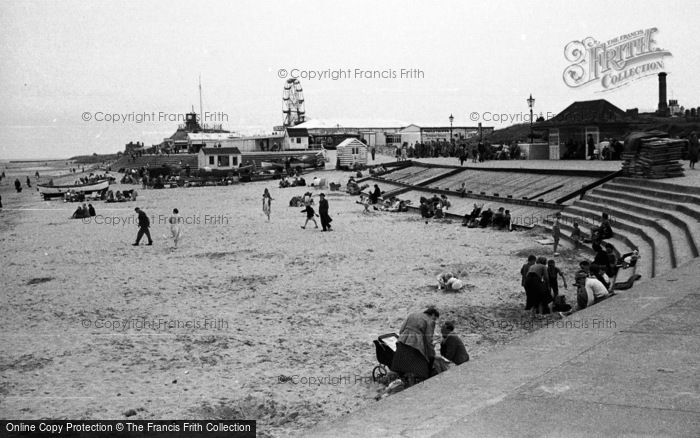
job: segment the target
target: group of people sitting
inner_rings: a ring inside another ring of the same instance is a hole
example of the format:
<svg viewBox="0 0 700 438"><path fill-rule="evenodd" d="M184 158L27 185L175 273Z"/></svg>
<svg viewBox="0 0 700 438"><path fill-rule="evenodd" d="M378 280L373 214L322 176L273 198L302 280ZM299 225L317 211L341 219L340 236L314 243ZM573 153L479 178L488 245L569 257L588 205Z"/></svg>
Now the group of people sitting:
<svg viewBox="0 0 700 438"><path fill-rule="evenodd" d="M132 190L118 191L117 190L115 194L112 190L107 191L105 202L120 202L135 201L137 197L137 192L133 188Z"/></svg>
<svg viewBox="0 0 700 438"><path fill-rule="evenodd" d="M490 227L501 230L511 230L511 217L510 210L506 210L502 207L499 207L497 211L494 213L491 208L483 211L483 204L477 204L475 203L472 211L464 216L462 225L470 228L474 228L478 227L483 228Z"/></svg>
<svg viewBox="0 0 700 438"><path fill-rule="evenodd" d="M408 212L408 205L410 204L410 200L402 200L397 197L393 196L381 202L377 205L373 206L374 210L384 211L391 212ZM369 208L372 204L370 200L370 196L362 194L358 203L364 206L363 214L366 214L370 212Z"/></svg>
<svg viewBox="0 0 700 438"><path fill-rule="evenodd" d="M444 194L439 196L435 195L431 198L420 197L420 212L422 217L426 219L433 218L440 219L445 217L445 211L450 208L451 204L446 195Z"/></svg>
<svg viewBox="0 0 700 438"><path fill-rule="evenodd" d="M294 176L293 178L289 178L285 176L284 175L280 181L279 186L281 188L283 188L301 186L306 186L306 182L304 178L301 176Z"/></svg>
<svg viewBox="0 0 700 438"><path fill-rule="evenodd" d="M96 216L95 208L91 204L84 204L78 207L71 217L73 219L81 219Z"/></svg>
<svg viewBox="0 0 700 438"><path fill-rule="evenodd" d="M381 175L387 172L387 170L384 166L380 165L380 166L373 168L369 168L369 174L372 176L376 176Z"/></svg>
<svg viewBox="0 0 700 438"><path fill-rule="evenodd" d="M436 324L440 316L439 311L432 306L421 312L416 312L409 315L400 330L390 370L398 374L405 386L408 387L457 365L470 361L465 345L458 335L454 333L455 325L454 321L447 321L441 325L441 340L436 340L434 335ZM436 353L436 346L440 346Z"/></svg>
<svg viewBox="0 0 700 438"><path fill-rule="evenodd" d="M309 206L314 204L313 196L311 192L307 192L302 196L295 196L290 200L289 205L291 207L304 207Z"/></svg>
<svg viewBox="0 0 700 438"><path fill-rule="evenodd" d="M577 310L583 309L599 302L615 294L615 290L623 290L632 287L633 283L641 277L635 273L623 282L617 282L618 272L622 269L626 269L635 266L640 256L637 250L624 254L617 258L612 243L595 244L596 254L592 262L588 260L580 261L579 270L575 275L575 284L577 289L576 300L576 309L566 303L565 295L559 295L558 279L561 278L566 289L567 287L566 278L553 260L530 255L527 262L521 267L521 282L526 294L526 310L531 310L535 316L559 312L561 316L566 316Z"/></svg>
<svg viewBox="0 0 700 438"><path fill-rule="evenodd" d="M348 181L346 186L346 190L348 194L353 195L357 195L361 194L362 190L363 190L369 187L367 184L365 184L361 186L355 181L354 177L351 176Z"/></svg>

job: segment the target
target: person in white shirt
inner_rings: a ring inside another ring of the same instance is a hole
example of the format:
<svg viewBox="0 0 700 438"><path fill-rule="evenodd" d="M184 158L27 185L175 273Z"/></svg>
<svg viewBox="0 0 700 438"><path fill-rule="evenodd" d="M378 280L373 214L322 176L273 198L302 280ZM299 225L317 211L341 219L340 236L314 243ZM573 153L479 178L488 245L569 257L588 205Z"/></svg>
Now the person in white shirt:
<svg viewBox="0 0 700 438"><path fill-rule="evenodd" d="M601 301L606 298L610 295L608 290L603 283L599 280L590 276L585 279L585 288L589 296L592 294L594 298L594 303Z"/></svg>

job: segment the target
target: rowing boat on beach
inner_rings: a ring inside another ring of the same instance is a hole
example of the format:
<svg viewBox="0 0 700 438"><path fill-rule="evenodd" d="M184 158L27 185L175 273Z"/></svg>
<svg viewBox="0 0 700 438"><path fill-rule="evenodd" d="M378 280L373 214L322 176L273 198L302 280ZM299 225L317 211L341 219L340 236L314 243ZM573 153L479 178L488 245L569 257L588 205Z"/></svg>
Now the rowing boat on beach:
<svg viewBox="0 0 700 438"><path fill-rule="evenodd" d="M94 182L85 184L57 185L38 184L38 189L44 199L56 198L57 197L63 197L67 192L71 192L87 194L100 191L105 190L109 187L109 179L105 179Z"/></svg>

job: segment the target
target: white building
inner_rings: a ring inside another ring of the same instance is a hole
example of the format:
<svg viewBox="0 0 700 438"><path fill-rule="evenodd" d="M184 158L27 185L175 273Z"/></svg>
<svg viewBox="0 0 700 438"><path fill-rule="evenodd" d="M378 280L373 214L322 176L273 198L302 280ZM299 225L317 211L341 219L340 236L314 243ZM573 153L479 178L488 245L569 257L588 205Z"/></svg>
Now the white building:
<svg viewBox="0 0 700 438"><path fill-rule="evenodd" d="M357 139L353 138L349 138L341 142L337 147L337 158L339 167L352 169L355 164L359 164L366 165L368 161L368 147L364 143Z"/></svg>
<svg viewBox="0 0 700 438"><path fill-rule="evenodd" d="M200 149L198 156L198 166L200 170L206 167L213 169L236 169L241 165L242 159L242 155L239 149L235 147L208 147Z"/></svg>

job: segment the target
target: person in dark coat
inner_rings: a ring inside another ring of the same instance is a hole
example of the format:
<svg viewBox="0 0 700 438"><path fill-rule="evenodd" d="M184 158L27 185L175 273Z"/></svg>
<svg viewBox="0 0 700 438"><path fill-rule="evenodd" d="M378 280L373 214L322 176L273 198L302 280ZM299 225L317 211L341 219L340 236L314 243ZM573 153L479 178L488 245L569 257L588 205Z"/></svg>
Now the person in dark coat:
<svg viewBox="0 0 700 438"><path fill-rule="evenodd" d="M319 211L320 219L322 227L322 231L332 231L331 225L332 219L329 215L328 211L329 207L328 201L325 198L325 194L321 192L320 196L319 207Z"/></svg>
<svg viewBox="0 0 700 438"><path fill-rule="evenodd" d="M547 259L543 257L538 257L536 263L531 266L526 276L524 285L526 292L526 300L527 298L526 310L532 309L533 314L547 314L551 312L548 305L552 300L550 293L549 280L547 269Z"/></svg>
<svg viewBox="0 0 700 438"><path fill-rule="evenodd" d="M690 135L689 142L689 168L694 170L695 165L698 161L698 157L700 150L700 146L697 134L694 130Z"/></svg>
<svg viewBox="0 0 700 438"><path fill-rule="evenodd" d="M369 195L371 205L372 204L376 204L381 196L381 191L377 184L376 185L375 183L373 192Z"/></svg>
<svg viewBox="0 0 700 438"><path fill-rule="evenodd" d="M29 177L30 176L27 176L26 181L27 187L30 188L31 188L31 181Z"/></svg>
<svg viewBox="0 0 700 438"><path fill-rule="evenodd" d="M22 191L21 183L19 179L17 178L16 178L14 183L16 191L19 193Z"/></svg>
<svg viewBox="0 0 700 438"><path fill-rule="evenodd" d="M136 242L132 246L138 246L141 239L145 234L148 239L148 246L153 244L149 229L150 225L150 221L147 215L140 208L136 207L135 210L138 215L138 222L139 230L137 235Z"/></svg>
<svg viewBox="0 0 700 438"><path fill-rule="evenodd" d="M396 351L393 358L391 369L407 380L407 387L430 377L435 355L433 344L433 338L436 322L440 315L436 308L431 307L422 312L411 313L401 327Z"/></svg>

